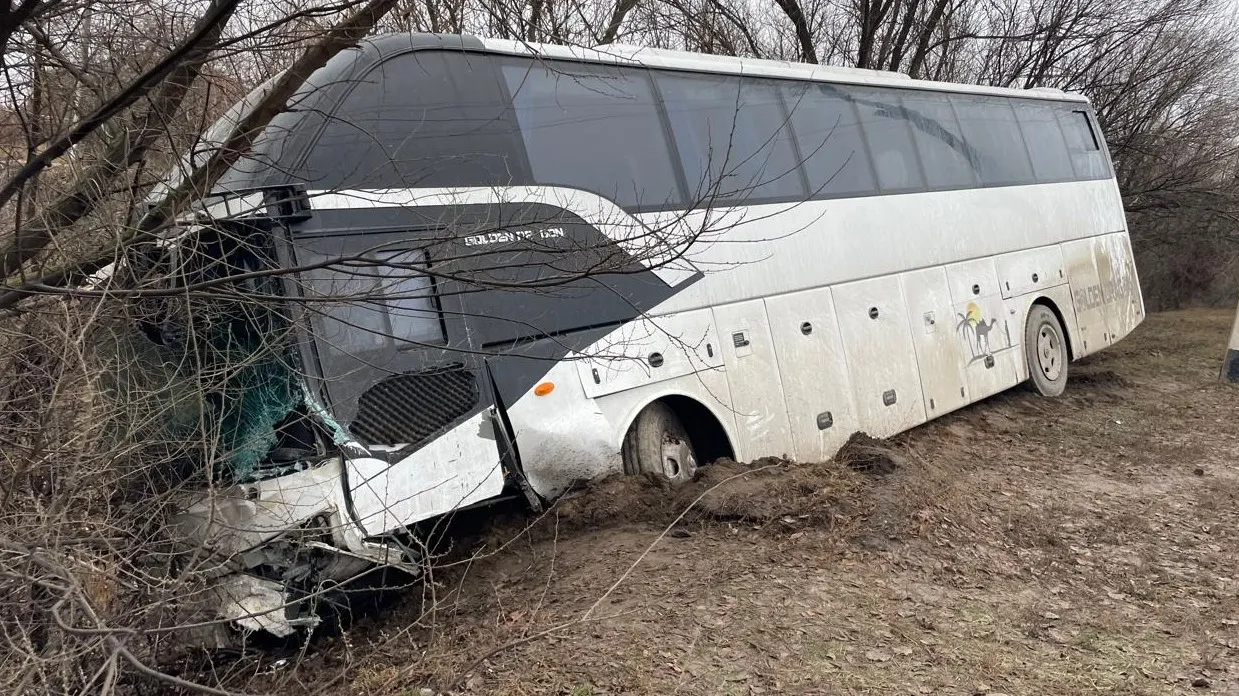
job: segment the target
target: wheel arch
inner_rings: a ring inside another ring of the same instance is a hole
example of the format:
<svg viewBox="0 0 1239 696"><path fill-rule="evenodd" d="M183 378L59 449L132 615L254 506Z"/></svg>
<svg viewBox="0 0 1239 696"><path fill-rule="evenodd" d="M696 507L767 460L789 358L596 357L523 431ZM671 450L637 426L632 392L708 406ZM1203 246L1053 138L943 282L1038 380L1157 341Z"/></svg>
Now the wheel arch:
<svg viewBox="0 0 1239 696"><path fill-rule="evenodd" d="M699 463L709 463L722 458L734 459L736 454L732 438L723 420L713 409L694 397L680 393L666 393L643 402L629 413L626 419L626 427L622 430L625 435L633 428L639 415L652 404L661 403L670 408L684 427L695 450Z"/></svg>
<svg viewBox="0 0 1239 696"><path fill-rule="evenodd" d="M1062 311L1054 300L1046 295L1039 296L1030 303L1028 311L1025 315L1025 323L1027 323L1029 314L1031 313L1033 307L1039 305L1044 306L1052 312L1062 328L1064 339L1067 349L1069 361L1073 361L1077 358L1074 346L1074 338L1071 334L1070 327Z"/></svg>

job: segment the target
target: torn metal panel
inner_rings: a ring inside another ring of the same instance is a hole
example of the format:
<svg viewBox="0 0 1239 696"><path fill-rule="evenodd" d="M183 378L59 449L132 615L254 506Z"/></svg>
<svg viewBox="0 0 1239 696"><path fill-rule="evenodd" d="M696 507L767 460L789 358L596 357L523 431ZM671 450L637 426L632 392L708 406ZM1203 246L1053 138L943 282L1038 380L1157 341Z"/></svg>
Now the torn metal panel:
<svg viewBox="0 0 1239 696"><path fill-rule="evenodd" d="M337 457L311 468L276 478L234 486L213 492L188 504L174 520L183 540L244 565L244 554L292 533L312 535L315 541L329 540L332 548L375 564L394 566L416 573L403 552L367 538L348 513L341 483L341 460Z"/></svg>
<svg viewBox="0 0 1239 696"><path fill-rule="evenodd" d="M339 459L333 459L320 466L266 481L239 485L215 491L186 507L175 520L183 538L202 545L211 550L227 554L241 553L273 538L319 515L333 516L339 512Z"/></svg>
<svg viewBox="0 0 1239 696"><path fill-rule="evenodd" d="M265 631L279 637L287 637L296 632L300 626L312 626L317 624L317 618L291 620L287 617L285 597L282 586L276 582L250 575L235 574L226 577L214 586L213 590L217 596L219 617L243 629L251 631Z"/></svg>
<svg viewBox="0 0 1239 696"><path fill-rule="evenodd" d="M367 539L349 514L340 481L341 461L335 457L312 468L263 481L229 487L192 502L174 520L187 546L204 549L220 561L213 584L220 616L241 628L286 636L299 629L312 629L319 621L313 602L306 599L334 586L351 582L377 566L391 567L417 577L421 571L412 552L390 540Z"/></svg>

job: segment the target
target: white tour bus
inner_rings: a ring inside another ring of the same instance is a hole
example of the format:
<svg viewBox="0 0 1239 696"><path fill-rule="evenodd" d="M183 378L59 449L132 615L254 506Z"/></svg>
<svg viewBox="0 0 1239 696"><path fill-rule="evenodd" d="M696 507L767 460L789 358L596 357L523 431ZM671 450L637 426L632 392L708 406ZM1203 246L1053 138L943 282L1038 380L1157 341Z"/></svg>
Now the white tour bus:
<svg viewBox="0 0 1239 696"><path fill-rule="evenodd" d="M288 370L297 383L269 452L233 472L234 484L190 505L182 519L188 534L228 558L232 572L219 580L223 614L243 626L284 633L316 619L309 597L378 563L416 568L414 525L468 506L519 495L536 507L591 479L617 472L654 472L682 481L709 460L777 455L808 462L828 457L854 432L890 436L1026 381L1047 396L1062 392L1070 362L1124 338L1144 316L1120 195L1099 127L1086 98L1050 89L1015 90L913 80L901 74L614 46L591 50L454 36L398 35L369 40L320 69L178 232L236 260L231 269L277 264L291 324L303 338L289 348ZM225 127L263 93L261 87L220 122ZM219 240L245 238L231 251Z"/></svg>

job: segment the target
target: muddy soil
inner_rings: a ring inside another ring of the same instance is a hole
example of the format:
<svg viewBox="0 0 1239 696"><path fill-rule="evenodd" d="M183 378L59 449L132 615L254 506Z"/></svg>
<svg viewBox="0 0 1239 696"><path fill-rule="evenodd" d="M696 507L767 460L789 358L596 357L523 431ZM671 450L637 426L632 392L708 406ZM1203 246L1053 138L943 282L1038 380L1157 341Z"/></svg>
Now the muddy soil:
<svg viewBox="0 0 1239 696"><path fill-rule="evenodd" d="M859 439L831 463L795 465L776 460L704 468L697 482L676 490L642 478L613 478L559 504L536 521L506 518L467 541L435 571L432 581L338 636L313 645L300 660L247 659L230 665L236 686L252 693L405 696L427 689L465 694L1089 694L1239 693L1239 389L1215 383L1230 318L1225 312L1191 311L1152 316L1126 341L1072 367L1070 386L1061 399L1043 399L1017 388L883 443Z"/></svg>

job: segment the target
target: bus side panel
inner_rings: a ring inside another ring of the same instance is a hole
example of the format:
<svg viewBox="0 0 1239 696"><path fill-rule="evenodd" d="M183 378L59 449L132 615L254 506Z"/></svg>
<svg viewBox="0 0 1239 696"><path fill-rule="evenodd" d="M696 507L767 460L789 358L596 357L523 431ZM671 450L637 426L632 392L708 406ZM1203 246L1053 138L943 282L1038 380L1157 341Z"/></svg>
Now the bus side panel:
<svg viewBox="0 0 1239 696"><path fill-rule="evenodd" d="M964 306L975 298L993 296L1001 293L993 257L986 257L952 264L945 267L953 305Z"/></svg>
<svg viewBox="0 0 1239 696"><path fill-rule="evenodd" d="M494 434L484 412L475 415L394 464L384 459L370 457L345 459L345 465L355 521L370 535L377 535L496 496L502 491L504 480L495 452Z"/></svg>
<svg viewBox="0 0 1239 696"><path fill-rule="evenodd" d="M722 358L718 350L719 340L713 326L713 314L708 310L698 310L678 314L634 320L618 328L593 345L575 365L586 395L593 398L721 366ZM655 354L662 360L656 365L650 361Z"/></svg>
<svg viewBox="0 0 1239 696"><path fill-rule="evenodd" d="M951 322L961 347L969 403L975 402L1015 385L1020 381L1022 360L1019 347L1022 336L1022 324L1014 323L1003 296L994 258L989 257L950 265L945 268L951 290L952 309Z"/></svg>
<svg viewBox="0 0 1239 696"><path fill-rule="evenodd" d="M1104 299L1094 256L1092 238L1062 243L1061 247L1067 272L1079 337L1072 341L1074 356L1078 358L1097 352L1109 344L1109 329L1104 310Z"/></svg>
<svg viewBox="0 0 1239 696"><path fill-rule="evenodd" d="M728 383L736 415L738 455L749 459L761 456L791 455L793 446L778 362L769 325L764 300L759 299L713 308L716 324L722 337Z"/></svg>
<svg viewBox="0 0 1239 696"><path fill-rule="evenodd" d="M926 420L917 363L908 322L908 314L898 276L887 276L838 286L832 289L861 428L873 437L887 437L922 423Z"/></svg>
<svg viewBox="0 0 1239 696"><path fill-rule="evenodd" d="M1095 239L1093 247L1102 291L1105 301L1105 311L1111 343L1130 333L1142 319L1142 300L1127 233L1116 233Z"/></svg>
<svg viewBox="0 0 1239 696"><path fill-rule="evenodd" d="M841 447L857 428L857 414L831 291L828 287L767 298L766 304L777 357L782 371L784 395L796 457L802 461L819 461L830 456Z"/></svg>
<svg viewBox="0 0 1239 696"><path fill-rule="evenodd" d="M599 401L587 394L577 372L578 356L569 354L568 359L554 363L541 378L541 382L555 385L550 392L540 396L532 388L508 407L508 415L514 431L524 473L531 487L540 495L550 498L560 495L576 483L621 471L620 445L626 426L614 423L604 414ZM590 348L586 354L595 354Z"/></svg>
<svg viewBox="0 0 1239 696"><path fill-rule="evenodd" d="M998 256L995 261L1003 296L1007 299L1067 283L1061 249L1056 246L1049 246L1015 252Z"/></svg>
<svg viewBox="0 0 1239 696"><path fill-rule="evenodd" d="M1135 262L1129 232L1125 231L1114 235L1119 238L1125 264L1128 268L1126 280L1129 284L1134 316L1132 326L1132 330L1142 322L1146 314L1139 277L1139 272Z"/></svg>
<svg viewBox="0 0 1239 696"><path fill-rule="evenodd" d="M963 347L955 329L949 288L945 268L930 268L904 274L900 279L909 314L909 318L927 416L931 419L964 406L969 401L965 384Z"/></svg>

